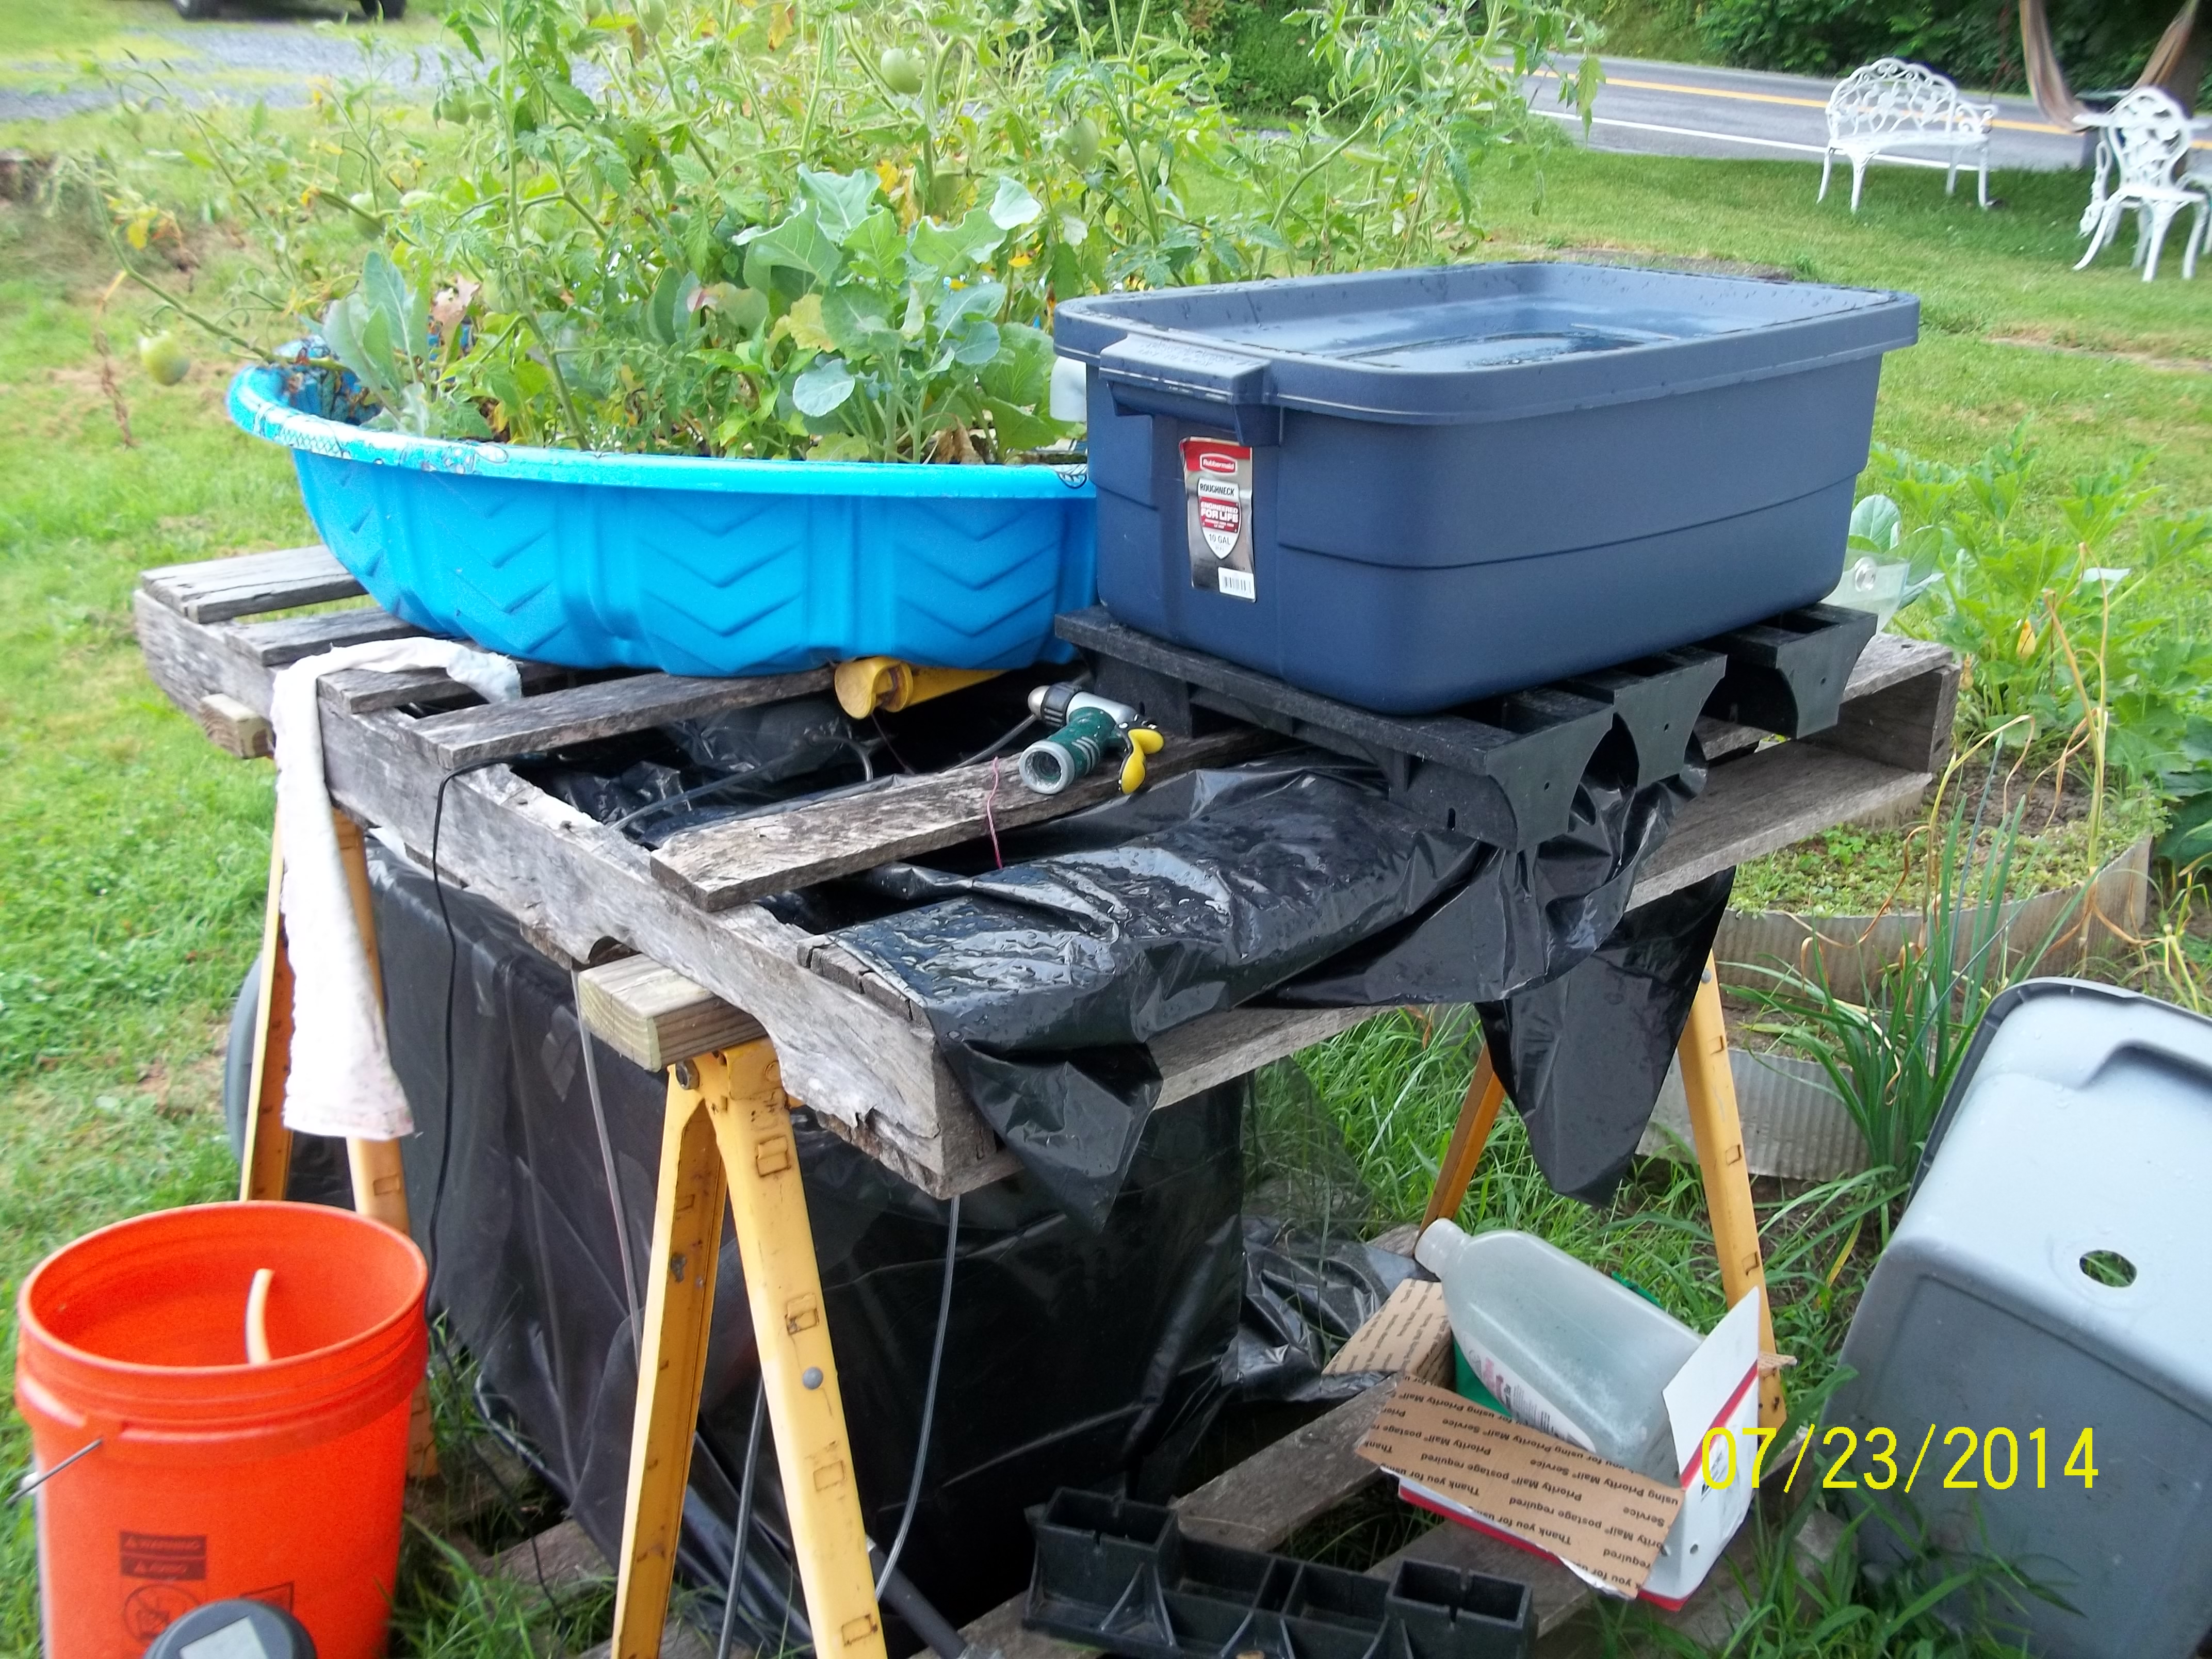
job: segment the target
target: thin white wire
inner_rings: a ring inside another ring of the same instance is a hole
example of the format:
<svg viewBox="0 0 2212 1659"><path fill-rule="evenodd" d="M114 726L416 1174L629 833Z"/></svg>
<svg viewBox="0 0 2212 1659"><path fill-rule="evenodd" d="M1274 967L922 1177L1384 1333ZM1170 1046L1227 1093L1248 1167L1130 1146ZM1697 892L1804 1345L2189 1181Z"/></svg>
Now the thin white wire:
<svg viewBox="0 0 2212 1659"><path fill-rule="evenodd" d="M584 1020L581 1000L580 971L571 968L572 993L587 1088L615 1226L634 1356L639 1352L642 1322L626 1218L593 1051L592 1036Z"/></svg>
<svg viewBox="0 0 2212 1659"><path fill-rule="evenodd" d="M902 1518L876 1583L875 1593L878 1601L896 1569L913 1522L922 1488L948 1327L956 1260L961 1199L957 1193L949 1201L945 1262L939 1306L913 1473Z"/></svg>

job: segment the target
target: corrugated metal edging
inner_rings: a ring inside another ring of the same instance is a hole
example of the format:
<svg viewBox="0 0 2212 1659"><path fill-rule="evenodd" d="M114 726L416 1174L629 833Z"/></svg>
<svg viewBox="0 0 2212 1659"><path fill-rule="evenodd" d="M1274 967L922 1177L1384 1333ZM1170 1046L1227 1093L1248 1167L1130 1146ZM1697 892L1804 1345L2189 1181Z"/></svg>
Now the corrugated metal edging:
<svg viewBox="0 0 2212 1659"><path fill-rule="evenodd" d="M1820 1065L1789 1055L1732 1050L1730 1056L1747 1164L1753 1174L1803 1180L1826 1180L1858 1172L1868 1165L1862 1136ZM1670 1070L1638 1151L1642 1154L1693 1161L1686 1102L1677 1062Z"/></svg>
<svg viewBox="0 0 2212 1659"><path fill-rule="evenodd" d="M1876 917L1801 915L1785 911L1729 912L1723 919L1714 951L1723 984L1758 987L1771 983L1759 969L1783 963L1812 974L1816 951L1833 994L1847 1000L1865 1002L1879 981L1881 970L1923 933L1924 920L1919 912L1894 912ZM2025 960L2059 924L2082 892L2080 885L2008 902L2003 926L2015 971L2075 971L2087 960L2124 951L2148 925L2151 838L2144 837L2108 864L2095 880L2090 898L2068 922L2060 939L2031 967Z"/></svg>

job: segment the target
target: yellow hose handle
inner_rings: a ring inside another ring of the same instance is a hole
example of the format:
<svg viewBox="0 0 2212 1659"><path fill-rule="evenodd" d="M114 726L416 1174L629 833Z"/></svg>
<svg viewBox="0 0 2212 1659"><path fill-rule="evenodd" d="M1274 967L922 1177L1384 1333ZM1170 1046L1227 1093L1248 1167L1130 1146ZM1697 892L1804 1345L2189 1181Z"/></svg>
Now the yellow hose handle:
<svg viewBox="0 0 2212 1659"><path fill-rule="evenodd" d="M1146 775L1146 757L1164 749L1165 739L1160 732L1148 726L1133 726L1127 730L1128 752L1120 778L1121 789L1125 795L1133 793L1144 786Z"/></svg>

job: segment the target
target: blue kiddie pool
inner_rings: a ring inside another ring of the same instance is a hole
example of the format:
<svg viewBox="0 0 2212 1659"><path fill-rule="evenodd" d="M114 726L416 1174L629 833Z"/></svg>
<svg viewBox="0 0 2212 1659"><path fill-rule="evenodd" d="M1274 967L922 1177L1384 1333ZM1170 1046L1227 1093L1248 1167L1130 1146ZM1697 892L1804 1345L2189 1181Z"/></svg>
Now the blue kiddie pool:
<svg viewBox="0 0 2212 1659"><path fill-rule="evenodd" d="M307 507L328 548L386 610L429 632L464 637L510 655L582 668L628 666L715 677L783 672L874 653L945 668L1012 668L1070 654L1051 634L1053 615L1094 600L1095 494L1083 468L793 462L615 454L429 439L369 430L330 416L320 374L263 366L241 371L229 388L229 412L245 430L291 447Z"/></svg>

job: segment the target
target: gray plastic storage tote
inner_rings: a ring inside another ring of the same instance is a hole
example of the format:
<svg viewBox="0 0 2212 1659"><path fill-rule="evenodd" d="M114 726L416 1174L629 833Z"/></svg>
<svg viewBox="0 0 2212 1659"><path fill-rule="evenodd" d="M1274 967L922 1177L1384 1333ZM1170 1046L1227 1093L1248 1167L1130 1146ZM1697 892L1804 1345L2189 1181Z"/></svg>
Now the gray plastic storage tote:
<svg viewBox="0 0 2212 1659"><path fill-rule="evenodd" d="M1881 356L1917 338L1917 300L1898 294L1563 264L1499 264L1071 299L1055 314L1055 349L1087 364L1091 464L1098 496L1099 597L1121 622L1375 710L1423 713L1680 646L1822 598L1840 578L1855 478L1866 463Z"/></svg>
<svg viewBox="0 0 2212 1659"><path fill-rule="evenodd" d="M2129 991L2083 981L2041 979L2012 988L1992 1003L1927 1146L1917 1190L1862 1296L1839 1359L1850 1376L1829 1404L1820 1442L1828 1457L1848 1456L1827 1483L1881 1510L1858 1533L1862 1549L1880 1562L1914 1549L1921 1527L1939 1550L1998 1557L2065 1607L1993 1577L1950 1605L2045 1659L2188 1659L2212 1625L2212 1021Z"/></svg>

